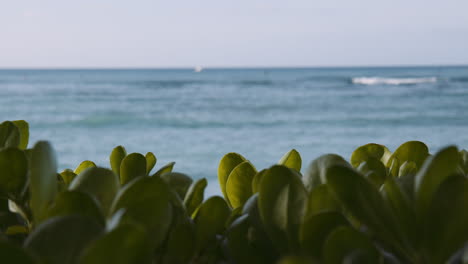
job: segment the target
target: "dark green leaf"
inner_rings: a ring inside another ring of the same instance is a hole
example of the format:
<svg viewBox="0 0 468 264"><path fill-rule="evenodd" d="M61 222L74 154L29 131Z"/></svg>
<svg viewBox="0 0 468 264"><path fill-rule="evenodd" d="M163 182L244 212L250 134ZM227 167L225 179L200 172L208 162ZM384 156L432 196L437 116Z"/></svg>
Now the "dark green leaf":
<svg viewBox="0 0 468 264"><path fill-rule="evenodd" d="M352 153L351 159L350 161L353 167L358 167L362 162L366 162L369 158L380 160L383 164L387 164L388 160L391 155L391 152L383 145L373 143L369 143L358 148Z"/></svg>
<svg viewBox="0 0 468 264"><path fill-rule="evenodd" d="M157 162L157 158L156 157L152 152L147 152L145 156L146 160L146 174L149 175L152 169L153 169Z"/></svg>
<svg viewBox="0 0 468 264"><path fill-rule="evenodd" d="M159 177L164 174L172 172L173 168L175 164L175 162L170 162L159 169L156 173L151 176L154 177Z"/></svg>
<svg viewBox="0 0 468 264"><path fill-rule="evenodd" d="M136 153L132 153L128 155L122 160L120 167L120 181L121 185L123 185L138 177L147 175L146 172L147 168L146 167L146 159L142 154Z"/></svg>
<svg viewBox="0 0 468 264"><path fill-rule="evenodd" d="M332 166L337 165L341 165L351 167L349 163L340 156L335 154L327 154L323 155L311 162L303 178L304 185L309 192L316 186L323 184L327 182L327 170Z"/></svg>
<svg viewBox="0 0 468 264"><path fill-rule="evenodd" d="M49 218L57 216L78 215L87 216L95 220L100 224L104 225L104 218L102 213L96 201L92 198L87 193L76 191L66 191L58 194L53 205L49 208L48 215Z"/></svg>
<svg viewBox="0 0 468 264"><path fill-rule="evenodd" d="M184 203L188 215L191 216L202 202L203 202L204 198L204 191L207 185L207 180L204 178L202 178L193 183L192 184L188 190L186 195L184 199Z"/></svg>
<svg viewBox="0 0 468 264"><path fill-rule="evenodd" d="M0 124L0 149L3 148L13 147L15 148L20 146L21 137L19 128L12 122L10 121L6 121Z"/></svg>
<svg viewBox="0 0 468 264"><path fill-rule="evenodd" d="M22 248L16 245L3 241L0 240L0 257L1 263L10 264L8 263L15 264L33 264L37 263L29 253L27 252Z"/></svg>
<svg viewBox="0 0 468 264"><path fill-rule="evenodd" d="M0 150L0 196L12 198L19 197L25 186L27 180L28 166L28 162L26 156L23 151L15 148L8 148Z"/></svg>
<svg viewBox="0 0 468 264"><path fill-rule="evenodd" d="M233 208L241 207L245 202L252 194L252 181L257 172L253 165L248 161L244 161L234 168L229 175L226 183L226 187L227 199L232 207Z"/></svg>
<svg viewBox="0 0 468 264"><path fill-rule="evenodd" d="M224 196L224 197L228 197L227 195L226 188L226 184L228 180L228 178L232 170L238 165L246 160L242 155L235 153L229 153L224 156L223 157L220 162L218 168L218 178L221 190Z"/></svg>
<svg viewBox="0 0 468 264"><path fill-rule="evenodd" d="M428 147L422 142L418 141L409 141L404 143L398 147L392 155L387 162L386 167L390 167L394 159L397 159L400 165L407 161L409 162L413 162L416 164L417 168L421 168L423 163L429 155Z"/></svg>
<svg viewBox="0 0 468 264"><path fill-rule="evenodd" d="M20 142L18 148L23 149L23 150L26 149L29 142L29 125L26 121L22 120L15 120L17 121L12 121L17 128L18 128L20 136Z"/></svg>
<svg viewBox="0 0 468 264"><path fill-rule="evenodd" d="M118 176L120 176L120 168L122 160L124 159L127 154L125 148L122 146L118 146L114 148L110 156L110 164L113 172Z"/></svg>
<svg viewBox="0 0 468 264"><path fill-rule="evenodd" d="M184 199L187 192L193 181L190 177L185 174L181 173L173 172L162 174L161 177L171 188L175 190L178 195L179 195L180 199Z"/></svg>

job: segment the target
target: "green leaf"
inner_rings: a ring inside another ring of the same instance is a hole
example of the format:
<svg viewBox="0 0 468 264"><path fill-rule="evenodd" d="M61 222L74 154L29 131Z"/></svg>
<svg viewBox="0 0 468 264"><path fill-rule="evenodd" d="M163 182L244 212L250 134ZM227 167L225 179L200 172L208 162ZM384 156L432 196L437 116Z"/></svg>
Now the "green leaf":
<svg viewBox="0 0 468 264"><path fill-rule="evenodd" d="M118 176L120 177L120 168L122 160L124 159L127 154L127 153L124 147L122 146L118 146L114 148L110 156L110 163L112 171Z"/></svg>
<svg viewBox="0 0 468 264"><path fill-rule="evenodd" d="M428 147L422 142L418 141L409 141L404 143L398 147L392 155L387 162L386 167L390 167L394 159L397 159L400 165L407 161L409 162L413 162L416 164L417 168L421 168L423 163L429 155Z"/></svg>
<svg viewBox="0 0 468 264"><path fill-rule="evenodd" d="M454 175L447 178L444 182L440 184L432 200L427 217L424 220L424 229L422 233L422 240L429 256L428 263L448 263L448 259L464 246L468 238L468 210L468 179L461 175Z"/></svg>
<svg viewBox="0 0 468 264"><path fill-rule="evenodd" d="M190 177L185 174L176 172L171 172L161 175L161 177L171 188L175 190L178 195L179 195L180 199L184 199L187 192L193 181Z"/></svg>
<svg viewBox="0 0 468 264"><path fill-rule="evenodd" d="M154 249L161 245L168 233L173 216L172 207L170 202L172 197L170 189L166 183L160 177L139 177L122 188L115 199L111 212L115 212L122 208L126 209L122 216L121 223L135 222L144 226L147 230L151 238L152 248Z"/></svg>
<svg viewBox="0 0 468 264"><path fill-rule="evenodd" d="M37 263L36 261L27 251L20 247L16 245L3 241L0 240L0 259L2 263L23 264L33 264Z"/></svg>
<svg viewBox="0 0 468 264"><path fill-rule="evenodd" d="M76 191L65 191L58 194L56 198L55 203L49 208L48 213L48 218L59 216L76 215L80 215L89 217L93 219L98 223L104 226L104 218L102 213L96 201L92 198L87 193Z"/></svg>
<svg viewBox="0 0 468 264"><path fill-rule="evenodd" d="M88 160L84 160L86 161L81 162L74 171L75 174L77 175L81 173L83 171L88 168L95 167L96 167L96 164L93 162Z"/></svg>
<svg viewBox="0 0 468 264"><path fill-rule="evenodd" d="M380 187L384 182L387 177L387 170L383 163L379 160L372 157L368 157L367 161L362 162L358 167L357 170L364 174L372 183L378 187Z"/></svg>
<svg viewBox="0 0 468 264"><path fill-rule="evenodd" d="M204 199L204 191L207 186L207 180L204 178L198 180L190 186L184 199L184 203L188 215L191 216L203 201Z"/></svg>
<svg viewBox="0 0 468 264"><path fill-rule="evenodd" d="M235 153L229 153L224 156L223 157L220 162L218 168L218 178L220 186L222 192L224 197L227 197L226 184L228 180L228 178L232 170L238 165L246 160L242 155Z"/></svg>
<svg viewBox="0 0 468 264"><path fill-rule="evenodd" d="M102 168L96 167L92 167L85 170L75 177L73 181L69 184L69 190L80 191L88 194L99 202L99 204L103 211L103 215L107 215L109 209L116 194L119 189L119 184L117 176L110 170Z"/></svg>
<svg viewBox="0 0 468 264"><path fill-rule="evenodd" d="M218 196L213 196L205 201L200 207L197 211L194 219L195 225L196 243L197 251L198 251L206 247L210 241L214 240L217 234L222 234L225 229L225 224L230 215L230 210L227 204L224 199Z"/></svg>
<svg viewBox="0 0 468 264"><path fill-rule="evenodd" d="M452 146L443 149L427 160L416 175L415 178L415 187L416 207L420 219L422 219L428 208L434 194L441 183L449 176L456 172L459 162L459 156L457 148Z"/></svg>
<svg viewBox="0 0 468 264"><path fill-rule="evenodd" d="M69 185L77 175L70 169L64 169L60 174L61 177L66 185Z"/></svg>
<svg viewBox="0 0 468 264"><path fill-rule="evenodd" d="M316 214L325 211L336 211L338 212L342 210L340 205L334 196L330 191L328 185L323 184L316 187L309 193L309 197L306 208L306 214L305 218Z"/></svg>
<svg viewBox="0 0 468 264"><path fill-rule="evenodd" d="M108 263L117 264L140 263L151 263L151 256L152 252L145 229L136 225L126 224L120 226L94 241L86 248L80 260L79 264L97 264Z"/></svg>
<svg viewBox="0 0 468 264"><path fill-rule="evenodd" d="M391 156L391 152L383 145L373 143L369 143L358 148L353 152L350 161L352 166L356 168L357 167L363 162L366 162L370 158L376 159L381 161L383 164L387 164L388 160Z"/></svg>
<svg viewBox="0 0 468 264"><path fill-rule="evenodd" d="M400 166L399 170L398 175L400 178L405 176L409 174L411 174L415 175L417 173L418 169L417 165L413 162L410 162L406 161Z"/></svg>
<svg viewBox="0 0 468 264"><path fill-rule="evenodd" d="M9 121L6 121L0 124L0 149L3 148L13 147L15 148L20 146L20 142L21 138L19 129L14 123Z"/></svg>
<svg viewBox="0 0 468 264"><path fill-rule="evenodd" d="M53 201L57 192L57 165L54 151L51 145L47 142L43 141L38 141L32 149L30 172L30 204L35 223L38 224L45 219L48 205Z"/></svg>
<svg viewBox="0 0 468 264"><path fill-rule="evenodd" d="M305 211L305 205L307 201L307 192L301 180L293 170L281 165L275 165L266 172L260 184L258 200L258 204L260 215L266 231L273 242L280 252L287 252L299 248L298 244L299 226Z"/></svg>
<svg viewBox="0 0 468 264"><path fill-rule="evenodd" d="M77 258L79 257L86 245L101 234L103 228L91 218L76 216L55 217L44 222L36 228L26 240L23 246L41 259L41 263L54 264L59 264L68 263L72 264L77 263Z"/></svg>
<svg viewBox="0 0 468 264"><path fill-rule="evenodd" d="M252 194L252 181L257 172L253 165L248 161L244 161L234 168L229 175L226 183L226 187L227 199L232 207L233 208L241 207L247 200Z"/></svg>
<svg viewBox="0 0 468 264"><path fill-rule="evenodd" d="M459 152L460 156L460 169L463 174L468 174L468 151L464 150L462 150Z"/></svg>
<svg viewBox="0 0 468 264"><path fill-rule="evenodd" d="M152 169L153 169L157 162L157 158L156 157L152 152L147 152L145 156L146 162L146 174L149 175Z"/></svg>
<svg viewBox="0 0 468 264"><path fill-rule="evenodd" d="M175 162L170 162L159 169L156 173L151 176L154 177L159 177L164 174L172 172L173 168L175 164Z"/></svg>
<svg viewBox="0 0 468 264"><path fill-rule="evenodd" d="M304 185L309 192L315 187L319 185L323 184L327 182L327 170L332 166L337 165L341 165L351 167L349 163L340 156L335 154L327 154L323 155L311 162L303 178Z"/></svg>
<svg viewBox="0 0 468 264"><path fill-rule="evenodd" d="M162 263L178 263L182 264L189 263L195 253L195 234L194 225L192 221L187 220L176 224L171 230L168 237L166 249L164 252L163 259Z"/></svg>
<svg viewBox="0 0 468 264"><path fill-rule="evenodd" d="M322 253L322 249L325 241L329 234L336 228L340 226L346 226L350 224L348 222L341 213L337 212L333 212L323 212L306 217L303 222L300 229L300 242L302 250L304 253L321 259Z"/></svg>
<svg viewBox="0 0 468 264"><path fill-rule="evenodd" d="M323 258L325 264L336 264L349 263L344 261L351 254L357 250L362 252L366 257L360 260L367 260L360 263L366 263L372 264L379 263L379 254L369 239L362 233L350 227L343 226L335 229L328 237L323 247ZM350 262L353 263L358 263L360 262Z"/></svg>
<svg viewBox="0 0 468 264"><path fill-rule="evenodd" d="M316 264L320 262L318 262L312 259L306 258L308 257L296 256L288 256L283 258L277 263L280 264Z"/></svg>
<svg viewBox="0 0 468 264"><path fill-rule="evenodd" d="M124 158L121 163L120 170L120 181L121 185L123 185L138 177L144 176L148 175L146 173L146 159L142 154L136 153L131 153Z"/></svg>
<svg viewBox="0 0 468 264"><path fill-rule="evenodd" d="M264 169L260 171L256 173L256 174L252 180L252 192L254 193L258 193L261 180L262 180L264 174L266 173L267 169Z"/></svg>
<svg viewBox="0 0 468 264"><path fill-rule="evenodd" d="M28 168L28 163L27 158L23 151L15 148L8 148L0 150L0 196L11 198L20 197L23 190L25 186L27 180Z"/></svg>
<svg viewBox="0 0 468 264"><path fill-rule="evenodd" d="M294 149L293 149L288 152L280 159L278 163L279 165L283 165L287 167L295 170L298 172L300 172L302 161L300 154Z"/></svg>
<svg viewBox="0 0 468 264"><path fill-rule="evenodd" d="M12 121L17 128L18 128L20 136L20 142L18 148L23 149L23 150L26 149L29 142L29 125L26 121L22 120L15 120L17 121Z"/></svg>

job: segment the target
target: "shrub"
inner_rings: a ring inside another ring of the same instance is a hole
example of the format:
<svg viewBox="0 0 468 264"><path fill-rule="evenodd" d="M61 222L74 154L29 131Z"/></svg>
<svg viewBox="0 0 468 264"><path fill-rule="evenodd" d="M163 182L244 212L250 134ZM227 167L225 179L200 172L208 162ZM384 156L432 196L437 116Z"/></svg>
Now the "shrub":
<svg viewBox="0 0 468 264"><path fill-rule="evenodd" d="M68 168L58 174L55 153L49 142L41 141L28 149L29 128L25 121L7 121L0 124L0 260L4 263L39 263L52 264L75 263L277 263L285 264L301 263L468 263L468 254L464 253L464 247L468 239L468 153L453 146L447 147L432 155L424 143L416 141L405 142L392 153L385 146L371 143L357 148L348 162L337 154L328 154L315 159L301 175L302 158L297 151L291 150L270 168L259 170L239 153L228 153L219 161L218 178L223 196L204 197L207 179L193 180L187 175L173 171L174 163L169 163L153 173L157 160L154 154L127 153L124 147L118 146L110 154L110 169L99 167L92 161L85 160L73 170Z"/></svg>

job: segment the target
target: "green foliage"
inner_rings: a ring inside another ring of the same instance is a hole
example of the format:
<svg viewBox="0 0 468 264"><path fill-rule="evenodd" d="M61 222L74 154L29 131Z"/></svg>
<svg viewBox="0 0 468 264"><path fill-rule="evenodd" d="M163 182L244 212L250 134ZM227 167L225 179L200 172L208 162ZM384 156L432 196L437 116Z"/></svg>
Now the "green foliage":
<svg viewBox="0 0 468 264"><path fill-rule="evenodd" d="M28 150L29 126L24 120L0 123L0 263L40 264L71 263L83 264L104 263L182 264L217 263L275 263L286 264L391 263L440 264L468 263L468 251L464 248L468 241L468 152L449 146L432 155L424 143L417 141L406 142L392 152L385 146L373 143L358 147L351 155L350 162L337 154L326 154L311 162L301 175L302 158L294 149L283 155L278 164L258 171L252 163L238 153L228 153L221 159L218 169L218 178L222 195L205 198L205 192L208 182L205 178L194 180L188 175L174 171L175 163L171 162L151 173L157 161L153 152L128 154L124 147L119 146L112 150L110 157L110 169L103 168L88 160L82 161L75 170L67 169L58 174L55 153L50 143L41 140Z"/></svg>

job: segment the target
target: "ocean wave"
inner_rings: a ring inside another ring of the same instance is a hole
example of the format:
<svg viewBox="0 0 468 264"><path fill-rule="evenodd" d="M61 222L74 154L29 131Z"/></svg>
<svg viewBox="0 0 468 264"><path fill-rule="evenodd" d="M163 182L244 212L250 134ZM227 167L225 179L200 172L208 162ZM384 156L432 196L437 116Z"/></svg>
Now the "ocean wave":
<svg viewBox="0 0 468 264"><path fill-rule="evenodd" d="M437 78L435 77L431 77L409 78L394 78L374 77L356 77L351 79L353 84L372 85L376 85L380 84L387 85L407 85L425 83L433 83L437 82Z"/></svg>

